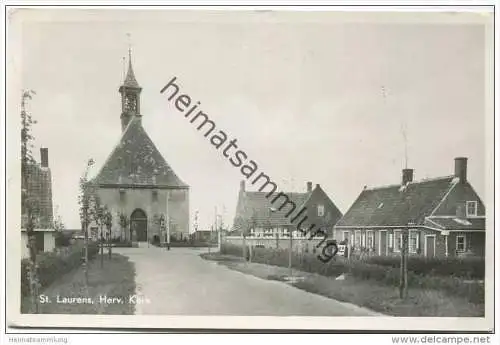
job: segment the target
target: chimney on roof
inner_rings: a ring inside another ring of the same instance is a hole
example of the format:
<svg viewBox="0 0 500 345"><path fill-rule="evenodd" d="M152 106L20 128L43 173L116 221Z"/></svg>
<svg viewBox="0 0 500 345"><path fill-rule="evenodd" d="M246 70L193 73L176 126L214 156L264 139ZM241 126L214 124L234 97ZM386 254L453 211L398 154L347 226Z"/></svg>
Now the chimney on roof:
<svg viewBox="0 0 500 345"><path fill-rule="evenodd" d="M320 188L320 184L316 184L316 187L314 188Z"/></svg>
<svg viewBox="0 0 500 345"><path fill-rule="evenodd" d="M48 168L48 148L40 148L41 166L41 167L45 167Z"/></svg>
<svg viewBox="0 0 500 345"><path fill-rule="evenodd" d="M467 158L465 157L458 157L456 158L455 159L455 177L458 177L460 183L465 183L467 180Z"/></svg>
<svg viewBox="0 0 500 345"><path fill-rule="evenodd" d="M240 182L240 192L244 192L245 190L245 182L246 181L242 180Z"/></svg>
<svg viewBox="0 0 500 345"><path fill-rule="evenodd" d="M413 181L413 169L410 169L406 168L402 170L402 185L406 185L408 183Z"/></svg>
<svg viewBox="0 0 500 345"><path fill-rule="evenodd" d="M307 189L307 192L311 192L312 190L312 182L310 181L308 181L306 185Z"/></svg>

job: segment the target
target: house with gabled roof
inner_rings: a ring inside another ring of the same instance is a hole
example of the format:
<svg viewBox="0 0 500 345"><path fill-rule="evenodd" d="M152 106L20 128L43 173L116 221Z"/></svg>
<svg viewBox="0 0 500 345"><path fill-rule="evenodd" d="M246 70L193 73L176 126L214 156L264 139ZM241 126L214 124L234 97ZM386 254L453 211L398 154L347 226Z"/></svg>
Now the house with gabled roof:
<svg viewBox="0 0 500 345"><path fill-rule="evenodd" d="M40 148L40 163L33 162L28 165L28 177L26 181L21 180L21 187L32 206L32 213L37 252L51 252L55 247L55 231L53 219L52 179L48 158L48 148ZM22 249L21 253L23 258L29 257L28 238L26 230L28 219L28 211L22 202L21 209L21 237Z"/></svg>
<svg viewBox="0 0 500 345"><path fill-rule="evenodd" d="M307 219L307 225L315 224L317 229L325 229L325 233L329 231L337 221L341 218L342 214L332 200L317 183L314 189L311 182L307 182L305 192L281 192L287 196L287 201L294 205L293 210L277 202L273 203L273 198L269 196L269 192L251 191L245 190L245 181L241 181L236 211L232 229L232 234L236 234L240 235L245 232L247 236L256 237L290 237L304 237L304 234L297 230L297 224L300 223L299 218Z"/></svg>
<svg viewBox="0 0 500 345"><path fill-rule="evenodd" d="M420 255L429 257L473 255L484 256L485 240L485 206L467 179L467 157L455 158L455 170L454 175L416 181L413 180L413 169L403 169L401 183L389 186L370 188L365 187L349 209L334 227L335 238L339 241L346 240L353 253L363 252L375 255L388 255L399 254L401 250L403 232L408 230L408 249L410 255Z"/></svg>
<svg viewBox="0 0 500 345"><path fill-rule="evenodd" d="M132 66L131 57L129 53L129 62L127 74L123 83L118 90L121 95L122 111L120 116L122 133L121 137L109 156L95 177L90 181L101 201L111 212L113 218L112 225L112 237L127 240L158 242L165 242L167 233L174 237L189 237L189 186L179 178L152 141L142 124L142 115L140 109L140 94L142 89L136 79Z"/></svg>

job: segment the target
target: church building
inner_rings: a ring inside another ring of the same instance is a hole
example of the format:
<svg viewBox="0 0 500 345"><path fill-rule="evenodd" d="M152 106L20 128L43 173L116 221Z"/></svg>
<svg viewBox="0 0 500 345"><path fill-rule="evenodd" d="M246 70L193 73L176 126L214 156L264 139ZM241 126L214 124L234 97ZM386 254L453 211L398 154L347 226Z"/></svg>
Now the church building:
<svg viewBox="0 0 500 345"><path fill-rule="evenodd" d="M136 80L132 66L130 50L128 70L124 82L118 89L121 96L121 138L92 182L95 192L100 198L101 204L106 206L112 215L111 236L125 241L152 242L167 242L166 238L168 233L171 240L187 238L189 234L189 186L178 177L159 151L147 133L142 124L141 103L140 97L142 89Z"/></svg>

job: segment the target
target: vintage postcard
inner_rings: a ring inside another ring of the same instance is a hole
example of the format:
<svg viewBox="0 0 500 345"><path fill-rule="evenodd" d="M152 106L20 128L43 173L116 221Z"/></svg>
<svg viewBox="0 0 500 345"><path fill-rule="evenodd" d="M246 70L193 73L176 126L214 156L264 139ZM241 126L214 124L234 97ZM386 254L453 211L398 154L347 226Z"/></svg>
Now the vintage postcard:
<svg viewBox="0 0 500 345"><path fill-rule="evenodd" d="M493 12L486 7L457 10L379 8L374 11L351 8L270 8L8 7L7 12L6 212L7 320L9 327L150 328L228 329L492 331L494 311L494 213Z"/></svg>

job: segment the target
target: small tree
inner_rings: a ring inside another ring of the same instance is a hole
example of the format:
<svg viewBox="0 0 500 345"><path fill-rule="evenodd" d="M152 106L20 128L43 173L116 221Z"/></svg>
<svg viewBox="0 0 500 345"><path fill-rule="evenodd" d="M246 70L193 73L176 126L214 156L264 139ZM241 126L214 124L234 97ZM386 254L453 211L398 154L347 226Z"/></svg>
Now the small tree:
<svg viewBox="0 0 500 345"><path fill-rule="evenodd" d="M99 196L94 192L91 199L90 210L91 216L93 220L97 226L99 230L99 238L100 248L101 264L101 268L103 267L104 245L104 231L103 231L105 219L104 217L105 211L105 207L101 204L101 200Z"/></svg>
<svg viewBox="0 0 500 345"><path fill-rule="evenodd" d="M90 223L90 196L92 192L91 187L88 181L88 173L90 168L94 163L93 159L89 159L83 174L79 181L79 186L80 192L78 198L78 202L80 210L80 218L85 239L83 263L83 268L84 268L86 284L88 285L88 227Z"/></svg>
<svg viewBox="0 0 500 345"><path fill-rule="evenodd" d="M126 230L128 227L130 222L128 217L123 213L120 213L119 218L119 220L121 231L124 236L124 237L126 241Z"/></svg>
<svg viewBox="0 0 500 345"><path fill-rule="evenodd" d="M108 253L109 259L111 259L112 253L112 245L111 236L112 218L112 214L105 206L104 219L104 223L106 227L108 236L108 242L109 246L108 247Z"/></svg>
<svg viewBox="0 0 500 345"><path fill-rule="evenodd" d="M54 227L56 238L55 236L56 247L65 247L69 245L70 243L70 237L64 234L62 230L65 230L65 226L59 214L56 214L55 218L53 222L53 227Z"/></svg>
<svg viewBox="0 0 500 345"><path fill-rule="evenodd" d="M38 275L38 267L36 259L37 251L36 245L35 228L36 211L38 204L30 183L32 177L31 175L36 163L32 155L33 142L34 138L31 131L33 124L37 123L26 109L26 101L31 100L35 92L31 90L22 90L21 109L21 166L22 186L21 197L24 225L28 239L29 259L28 271L31 301L31 313L39 313L38 296L38 291L40 286Z"/></svg>

